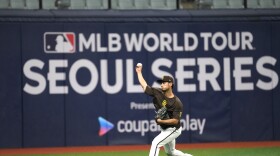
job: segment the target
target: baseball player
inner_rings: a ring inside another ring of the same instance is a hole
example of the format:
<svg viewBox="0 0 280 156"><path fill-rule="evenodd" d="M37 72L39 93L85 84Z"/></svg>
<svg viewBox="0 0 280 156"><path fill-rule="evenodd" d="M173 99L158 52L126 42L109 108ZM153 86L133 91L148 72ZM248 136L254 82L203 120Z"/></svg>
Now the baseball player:
<svg viewBox="0 0 280 156"><path fill-rule="evenodd" d="M163 78L157 81L161 84L161 88L155 88L148 86L142 74L142 64L138 63L136 67L136 71L138 78L139 82L143 89L146 94L153 97L153 102L156 110L159 111L163 108L166 108L167 112L165 118L156 118L156 122L160 125L161 129L161 133L154 138L150 149L149 156L158 156L159 154L160 147L164 146L164 149L168 156L192 156L191 154L187 154L175 149L175 144L176 144L175 140L181 133L182 129L180 125L180 119L182 114L183 108L182 102L180 100L177 96L175 96L173 92L174 82L173 78L170 76L163 76Z"/></svg>

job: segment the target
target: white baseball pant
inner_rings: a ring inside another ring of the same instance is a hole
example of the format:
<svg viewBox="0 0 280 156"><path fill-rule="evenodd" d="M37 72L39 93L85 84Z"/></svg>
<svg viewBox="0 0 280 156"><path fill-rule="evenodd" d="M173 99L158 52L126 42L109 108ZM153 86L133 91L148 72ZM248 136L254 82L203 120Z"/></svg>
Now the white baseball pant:
<svg viewBox="0 0 280 156"><path fill-rule="evenodd" d="M186 154L180 151L175 149L176 142L175 139L181 134L182 128L176 129L175 127L173 128L168 128L164 130L162 129L160 134L156 136L152 142L151 148L150 149L149 156L158 156L159 154L160 147L164 146L164 149L168 156L192 156L188 154Z"/></svg>

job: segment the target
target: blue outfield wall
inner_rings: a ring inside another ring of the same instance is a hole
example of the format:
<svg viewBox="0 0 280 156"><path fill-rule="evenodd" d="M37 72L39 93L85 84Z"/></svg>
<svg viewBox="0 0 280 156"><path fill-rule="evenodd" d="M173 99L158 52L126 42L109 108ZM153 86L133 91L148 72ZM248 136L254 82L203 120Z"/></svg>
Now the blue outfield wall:
<svg viewBox="0 0 280 156"><path fill-rule="evenodd" d="M200 21L198 17L191 20L181 20L174 17L149 18L138 15L133 16L136 20L117 21L113 18L102 21L98 21L83 19L78 20L67 17L61 18L51 18L47 20L34 18L11 20L7 19L0 22L0 127L0 148L17 147L87 146L94 145L149 144L159 132L159 128L154 121L154 110L151 103L152 99L144 94L137 80L134 67L140 61L143 65L143 74L150 86L160 87L154 81L166 74L172 74L175 79L175 86L174 91L184 104L184 110L181 121L183 129L182 135L177 139L178 143L218 142L239 141L265 141L280 140L280 86L279 82L280 68L280 22L276 20L245 20L241 17L232 21L218 17L210 22ZM100 127L99 117L111 123L104 127Z"/></svg>

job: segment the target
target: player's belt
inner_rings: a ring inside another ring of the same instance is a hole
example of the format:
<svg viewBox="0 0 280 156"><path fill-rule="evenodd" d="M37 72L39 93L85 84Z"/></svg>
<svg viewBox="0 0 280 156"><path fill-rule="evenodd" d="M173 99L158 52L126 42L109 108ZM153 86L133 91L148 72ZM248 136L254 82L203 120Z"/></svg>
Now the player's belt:
<svg viewBox="0 0 280 156"><path fill-rule="evenodd" d="M169 128L174 128L179 129L181 127L171 126L161 126L162 129L165 130Z"/></svg>

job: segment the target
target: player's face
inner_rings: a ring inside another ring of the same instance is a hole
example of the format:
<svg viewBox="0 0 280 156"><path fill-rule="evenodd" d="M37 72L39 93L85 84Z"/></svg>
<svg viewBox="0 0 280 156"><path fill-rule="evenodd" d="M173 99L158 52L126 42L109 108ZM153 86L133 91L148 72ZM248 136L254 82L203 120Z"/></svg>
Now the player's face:
<svg viewBox="0 0 280 156"><path fill-rule="evenodd" d="M167 82L163 82L162 81L161 86L162 91L166 91L170 89L172 85L172 83Z"/></svg>

